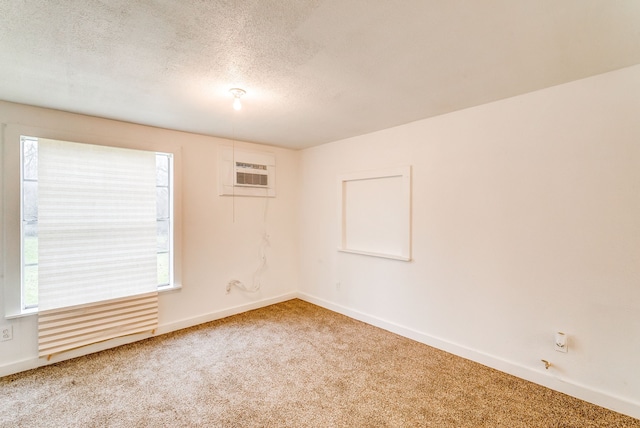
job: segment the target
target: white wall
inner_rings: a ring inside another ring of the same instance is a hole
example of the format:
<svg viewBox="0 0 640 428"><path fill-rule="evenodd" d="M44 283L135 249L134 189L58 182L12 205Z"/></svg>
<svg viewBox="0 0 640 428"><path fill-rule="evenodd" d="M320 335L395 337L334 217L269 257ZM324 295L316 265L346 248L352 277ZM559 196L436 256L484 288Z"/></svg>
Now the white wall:
<svg viewBox="0 0 640 428"><path fill-rule="evenodd" d="M19 233L19 223L10 221L19 207L19 198L15 191L19 174L15 159L19 134L62 139L72 141L116 145L174 152L176 164L176 194L178 211L176 215L179 279L183 289L160 294L160 333L196 324L294 297L298 282L298 246L297 231L298 184L297 175L299 153L291 150L236 142L236 147L251 148L276 153L277 194L275 198L218 197L217 147L233 143L222 139L131 124L9 103L0 102L0 123L5 124L2 166L2 239L10 244L12 235ZM33 316L4 320L8 287L18 287L17 279L9 274L3 278L0 308L0 323L13 325L14 340L0 343L0 376L44 364L45 360L37 358L37 318ZM234 289L227 295L225 288L230 279L238 279L250 285L254 271L260 265L259 250L264 231L270 235L270 246L267 250L268 265L262 276L262 288L258 293L250 294ZM136 338L126 338L56 356L52 362L115 345ZM19 246L9 244L1 255L4 264L19 257Z"/></svg>
<svg viewBox="0 0 640 428"><path fill-rule="evenodd" d="M302 191L300 201L301 294L303 298L500 369L636 417L640 417L640 93L640 65L618 71L478 107L304 150L301 157ZM413 165L413 262L405 262L337 252L339 232L337 176L341 174L400 165ZM566 355L553 351L553 335L559 330L568 334L570 350ZM545 371L541 358L552 362L552 368Z"/></svg>
<svg viewBox="0 0 640 428"><path fill-rule="evenodd" d="M278 196L268 201L266 227L272 239L263 289L258 295L225 294L225 285L232 277L248 282L257 262L257 250L264 227L265 199L217 197L216 150L226 140L0 102L0 123L9 123L8 128L34 130L48 137L109 144L149 141L150 147L175 147L180 157L182 290L161 295L161 333L298 295L308 300L570 394L640 418L640 285L640 79L640 70L637 66L514 98L298 152L268 147L277 156ZM413 262L403 262L337 252L339 232L337 178L342 173L409 164L413 166ZM36 358L36 321L34 316L2 321L14 325L14 340L0 343L0 375L44 364ZM555 330L569 334L569 354L554 353L551 343ZM4 199L3 212L16 209L18 201ZM547 372L539 359L547 359L554 365ZM3 241L13 225L2 224ZM4 259L19 249L11 247L1 255Z"/></svg>

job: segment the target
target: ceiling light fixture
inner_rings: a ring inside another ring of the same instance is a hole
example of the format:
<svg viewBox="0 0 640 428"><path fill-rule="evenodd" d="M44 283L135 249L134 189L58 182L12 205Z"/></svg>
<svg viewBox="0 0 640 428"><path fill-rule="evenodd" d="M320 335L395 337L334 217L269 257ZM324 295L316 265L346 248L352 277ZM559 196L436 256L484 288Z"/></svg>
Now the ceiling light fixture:
<svg viewBox="0 0 640 428"><path fill-rule="evenodd" d="M233 107L236 110L240 110L242 107L240 99L246 92L245 90L238 88L233 88L228 91L234 96Z"/></svg>

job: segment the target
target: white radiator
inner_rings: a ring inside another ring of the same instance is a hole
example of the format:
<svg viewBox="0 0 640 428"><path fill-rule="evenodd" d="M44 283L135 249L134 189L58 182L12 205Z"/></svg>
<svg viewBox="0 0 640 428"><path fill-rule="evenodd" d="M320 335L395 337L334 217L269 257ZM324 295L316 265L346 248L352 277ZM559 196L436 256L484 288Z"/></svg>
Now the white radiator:
<svg viewBox="0 0 640 428"><path fill-rule="evenodd" d="M147 331L152 332L158 327L158 292L144 294L64 308L54 309L39 312L38 319L38 334L39 356L46 356L114 338Z"/></svg>

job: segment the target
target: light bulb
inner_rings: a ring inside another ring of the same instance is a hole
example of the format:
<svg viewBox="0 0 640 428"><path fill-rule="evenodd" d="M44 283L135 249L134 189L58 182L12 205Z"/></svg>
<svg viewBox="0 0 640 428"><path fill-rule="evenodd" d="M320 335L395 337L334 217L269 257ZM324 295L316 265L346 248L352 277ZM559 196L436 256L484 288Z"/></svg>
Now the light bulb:
<svg viewBox="0 0 640 428"><path fill-rule="evenodd" d="M242 107L240 99L242 95L246 93L243 89L237 88L233 88L228 91L234 96L233 107L236 111L240 110Z"/></svg>

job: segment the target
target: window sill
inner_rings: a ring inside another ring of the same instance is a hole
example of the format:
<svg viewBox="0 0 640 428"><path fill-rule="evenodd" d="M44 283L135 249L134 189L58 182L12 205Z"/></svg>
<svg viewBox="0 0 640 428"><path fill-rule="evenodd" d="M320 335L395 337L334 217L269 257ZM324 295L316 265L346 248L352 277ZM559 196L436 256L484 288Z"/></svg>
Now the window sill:
<svg viewBox="0 0 640 428"><path fill-rule="evenodd" d="M18 313L7 314L4 318L8 320L11 319L16 319L31 316L38 315L38 308L33 308L31 309L26 309ZM182 286L177 284L174 285L158 288L158 293L160 294L177 291L181 290Z"/></svg>
<svg viewBox="0 0 640 428"><path fill-rule="evenodd" d="M176 291L181 290L182 286L181 284L173 284L173 285L161 287L158 288L158 293L161 294L168 292L172 292Z"/></svg>
<svg viewBox="0 0 640 428"><path fill-rule="evenodd" d="M33 308L31 309L27 309L22 311L18 313L10 314L5 315L4 319L14 319L36 315L38 314L38 310L37 308Z"/></svg>

